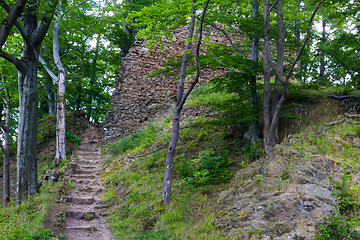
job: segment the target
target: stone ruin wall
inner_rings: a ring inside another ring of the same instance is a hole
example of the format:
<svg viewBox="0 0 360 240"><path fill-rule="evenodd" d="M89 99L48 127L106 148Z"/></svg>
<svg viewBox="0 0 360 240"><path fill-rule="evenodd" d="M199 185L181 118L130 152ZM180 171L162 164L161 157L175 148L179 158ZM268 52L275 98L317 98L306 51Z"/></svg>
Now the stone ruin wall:
<svg viewBox="0 0 360 240"><path fill-rule="evenodd" d="M144 41L138 39L131 47L128 54L122 60L115 86L112 96L109 109L105 118L102 137L104 142L111 142L138 129L160 112L167 111L174 102L178 85L178 80L175 81L172 77L159 76L147 77L146 76L158 69L164 68L162 64L168 61L167 57L178 55L182 57L185 46L185 38L188 33L188 26L176 29L173 33L174 37L172 41L164 37L164 48L162 51L158 46L148 53L149 50ZM219 74L223 74L225 70L220 70L214 71L209 68L202 67L201 77L199 80L200 84L212 79ZM208 35L211 43L222 43L230 45L226 37L216 30L208 30ZM206 54L203 44L199 54ZM231 33L232 40L235 42L236 36Z"/></svg>

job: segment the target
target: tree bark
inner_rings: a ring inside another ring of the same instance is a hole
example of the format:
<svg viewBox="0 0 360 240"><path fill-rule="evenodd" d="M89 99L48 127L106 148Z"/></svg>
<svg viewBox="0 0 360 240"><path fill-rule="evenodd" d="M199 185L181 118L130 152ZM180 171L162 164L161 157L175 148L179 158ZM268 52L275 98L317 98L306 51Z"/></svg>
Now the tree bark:
<svg viewBox="0 0 360 240"><path fill-rule="evenodd" d="M26 71L18 71L19 105L19 113L18 136L18 142L17 146L18 150L17 157L17 204L21 204L26 199L28 195L32 195L38 192L38 182L36 154L37 129L38 107L38 96L37 89L38 85L37 80L38 57L35 53L34 49L31 46L25 45L23 51L21 60L25 63L27 67Z"/></svg>
<svg viewBox="0 0 360 240"><path fill-rule="evenodd" d="M66 101L65 96L66 92L65 77L65 70L60 58L59 30L59 23L58 21L54 24L53 33L53 51L54 61L58 71L58 80L57 84L58 88L58 95L57 118L57 142L56 140L57 145L57 149L55 159L57 164L60 164L61 160L66 157Z"/></svg>
<svg viewBox="0 0 360 240"><path fill-rule="evenodd" d="M1 149L3 153L3 208L7 208L8 204L10 200L10 170L9 149L9 134L10 112L10 95L8 90L6 87L5 92L6 90L6 96L5 98L2 94L1 97L5 104L5 125L4 125L0 122L0 127L4 135L4 141L5 147L1 142L0 145ZM0 121L2 121L3 104L1 104L1 108L0 113L1 114Z"/></svg>
<svg viewBox="0 0 360 240"><path fill-rule="evenodd" d="M282 0L278 0L276 5L277 19L278 34L277 47L277 62L276 66L279 73L281 76L283 73L283 64L284 54L285 32L285 27L283 19L282 4L283 4ZM279 84L281 83L279 78L277 75L275 78L275 84L273 88L272 98L271 111L271 118L273 118L276 110L276 108L279 102L280 92L280 88ZM278 132L279 124L276 124L273 136L273 138L268 140L271 141L272 146L275 146L278 142Z"/></svg>
<svg viewBox="0 0 360 240"><path fill-rule="evenodd" d="M260 135L259 121L259 117L258 96L256 88L256 76L255 71L250 77L249 81L250 89L250 98L252 113L255 119L251 121L249 129L245 135L246 139L247 138L253 143L257 142L261 140ZM251 58L255 66L255 62L258 62L259 41L259 37L255 31L255 33L252 43L252 47ZM259 4L257 0L253 0L252 2L253 10L253 18L256 23L258 19L259 9ZM255 70L255 68L253 65L252 69Z"/></svg>
<svg viewBox="0 0 360 240"><path fill-rule="evenodd" d="M22 17L23 27L18 21L21 14L27 1L23 0L17 0L12 9L8 6L4 0L0 0L0 4L7 14L0 29L0 56L12 63L17 68L18 72L19 104L18 142L17 145L17 189L16 204L18 205L25 201L28 196L37 193L38 189L37 175L36 146L38 107L37 78L38 60L40 47L48 29L57 4L57 0L49 2L46 7L41 19L38 23L37 14L37 10L38 4L28 4L26 12ZM21 60L1 50L14 24L24 40L24 46L22 51Z"/></svg>
<svg viewBox="0 0 360 240"><path fill-rule="evenodd" d="M265 151L267 154L270 150L270 144L268 141L268 137L271 120L270 107L270 84L271 74L269 62L270 56L271 56L270 51L270 0L263 0L264 22L264 53L263 57L264 79L264 86L263 109L263 139Z"/></svg>
<svg viewBox="0 0 360 240"><path fill-rule="evenodd" d="M325 79L325 52L322 50L320 53L320 69L319 76L321 81L324 81ZM326 40L326 23L325 16L323 16L322 25L322 36L321 43L322 41L322 46L325 46Z"/></svg>
<svg viewBox="0 0 360 240"><path fill-rule="evenodd" d="M191 48L191 39L192 39L195 26L195 21L196 17L195 14L196 10L193 6L191 20L189 28L188 36L189 42L187 43L185 51L183 57L178 90L175 104L173 120L173 124L172 135L167 152L166 157L166 161L163 184L162 197L163 204L166 205L168 204L170 200L171 186L172 182L173 162L175 154L176 145L178 140L180 124L180 117L182 108L187 98L194 87L198 81L200 74L200 68L199 53L202 37L202 32L204 17L210 0L207 0L204 7L200 23L198 43L196 48L195 55L195 59L197 64L196 73L194 80L190 86L187 91L183 97L184 87L184 81L186 77L186 73L187 63L189 55ZM191 2L196 3L196 0L194 0Z"/></svg>
<svg viewBox="0 0 360 240"><path fill-rule="evenodd" d="M264 57L263 61L264 65L264 72L266 72L266 79L264 73L264 91L265 93L265 85L270 88L266 85L270 83L270 64L276 76L283 85L283 92L281 97L274 110L273 115L271 119L270 118L269 110L267 108L266 114L264 109L264 147L267 154L273 149L274 145L273 139L275 131L279 121L280 112L288 94L288 82L292 74L292 72L303 51L306 44L310 36L311 30L311 25L314 17L318 9L324 0L320 0L313 13L308 23L307 30L307 34L304 40L294 61L293 61L285 79L283 78L282 73L278 71L279 67L279 57L277 67L272 59L270 49L270 17L269 4L269 0L263 0L265 34L264 37ZM279 40L281 37L282 44L278 40L277 50L277 54L283 56L284 52L285 34L285 29L282 16L282 0L278 0L277 5L278 17L277 17L279 33ZM264 93L264 107L265 109L265 102L267 102L267 107L270 101L270 97ZM265 123L267 124L265 131Z"/></svg>

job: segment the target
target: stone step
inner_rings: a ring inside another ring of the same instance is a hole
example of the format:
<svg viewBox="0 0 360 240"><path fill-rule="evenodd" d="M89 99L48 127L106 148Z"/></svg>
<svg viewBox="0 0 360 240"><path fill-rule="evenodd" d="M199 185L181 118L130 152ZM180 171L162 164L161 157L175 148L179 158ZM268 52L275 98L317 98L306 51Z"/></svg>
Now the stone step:
<svg viewBox="0 0 360 240"><path fill-rule="evenodd" d="M75 183L88 185L95 186L99 186L100 184L98 180L96 179L91 180L87 179L75 179L77 178L71 180Z"/></svg>
<svg viewBox="0 0 360 240"><path fill-rule="evenodd" d="M97 186L93 187L94 186L86 186L88 185L79 187L77 191L80 192L85 192L89 193L92 192L97 194L103 191L103 188Z"/></svg>
<svg viewBox="0 0 360 240"><path fill-rule="evenodd" d="M94 165L86 165L76 164L76 169L97 169L98 167Z"/></svg>
<svg viewBox="0 0 360 240"><path fill-rule="evenodd" d="M98 166L98 164L100 160L79 160L77 163L81 165L87 165L94 166Z"/></svg>
<svg viewBox="0 0 360 240"><path fill-rule="evenodd" d="M74 151L74 154L78 156L86 155L87 156L100 156L101 154L101 152L99 151Z"/></svg>
<svg viewBox="0 0 360 240"><path fill-rule="evenodd" d="M95 218L96 216L95 212L92 212L78 211L69 210L65 212L65 217L68 218L77 219L81 219L89 221Z"/></svg>
<svg viewBox="0 0 360 240"><path fill-rule="evenodd" d="M78 159L77 157L78 160L91 158L92 159L100 159L101 157L101 155L98 155L90 154L88 155L78 155Z"/></svg>
<svg viewBox="0 0 360 240"><path fill-rule="evenodd" d="M79 175L88 174L95 174L99 172L95 169L76 169L75 167L74 174L78 175L79 173Z"/></svg>
<svg viewBox="0 0 360 240"><path fill-rule="evenodd" d="M96 200L92 197L67 197L66 201L70 203L77 204L91 204L95 202Z"/></svg>
<svg viewBox="0 0 360 240"><path fill-rule="evenodd" d="M71 176L71 177L73 180L78 179L95 179L96 177L95 175L83 174L74 174L72 175Z"/></svg>
<svg viewBox="0 0 360 240"><path fill-rule="evenodd" d="M90 224L88 225L73 225L65 227L65 230L73 230L88 231L97 231L98 229L96 227L92 226Z"/></svg>

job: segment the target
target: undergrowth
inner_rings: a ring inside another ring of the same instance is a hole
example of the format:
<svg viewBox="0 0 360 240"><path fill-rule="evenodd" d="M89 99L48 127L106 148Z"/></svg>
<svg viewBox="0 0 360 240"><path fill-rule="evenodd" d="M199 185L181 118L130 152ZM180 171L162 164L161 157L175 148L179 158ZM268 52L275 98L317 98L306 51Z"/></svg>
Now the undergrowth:
<svg viewBox="0 0 360 240"><path fill-rule="evenodd" d="M336 190L333 194L335 195L337 202L337 206L333 214L325 219L325 224L319 227L321 231L312 239L317 240L329 240L352 239L360 239L360 233L353 230L360 225L359 217L354 214L355 211L359 209L360 204L359 199L355 198L351 191L350 182L352 176L350 175L352 171L345 168L344 170L344 174L342 178L342 182L334 184Z"/></svg>
<svg viewBox="0 0 360 240"><path fill-rule="evenodd" d="M55 236L54 232L58 232L64 228L65 219L64 206L59 206L56 202L59 198L59 194L65 196L67 187L64 181L61 181L54 184L52 183L47 183L42 186L40 193L32 197L18 207L15 207L11 202L7 209L0 208L0 239L13 240L61 240L66 238L61 235Z"/></svg>
<svg viewBox="0 0 360 240"><path fill-rule="evenodd" d="M241 139L245 128L240 123L236 123L234 127L228 127L232 121L233 113L223 116L223 121L199 117L188 119L181 129L174 162L174 171L170 204L164 207L161 201L162 182L165 163L166 151L171 135L171 125L170 118L163 119L161 123L149 124L142 129L121 139L115 143L108 145L113 157L105 162L103 178L105 183L105 189L104 200L115 206L115 210L110 213L109 224L116 239L225 239L220 230L213 225L213 220L215 216L215 201L219 192L228 189L230 180L234 174L235 170L260 157L262 153L258 148ZM205 96L212 91L207 85L196 88L187 106L199 106L216 108L215 103L230 101L236 95L224 94L219 92ZM222 105L230 108L223 107L223 113L231 109L234 105Z"/></svg>

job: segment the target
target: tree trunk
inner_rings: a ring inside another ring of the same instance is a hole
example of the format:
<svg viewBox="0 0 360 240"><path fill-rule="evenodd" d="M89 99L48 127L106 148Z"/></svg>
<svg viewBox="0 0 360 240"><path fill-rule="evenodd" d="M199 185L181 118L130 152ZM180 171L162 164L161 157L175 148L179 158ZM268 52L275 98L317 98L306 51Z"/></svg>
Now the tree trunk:
<svg viewBox="0 0 360 240"><path fill-rule="evenodd" d="M278 30L277 51L277 64L276 66L279 73L281 76L283 73L283 64L284 54L285 32L285 28L283 20L282 4L282 0L278 0L276 9L277 13L277 24ZM272 98L271 113L271 118L273 118L276 110L276 108L279 102L280 92L280 80L278 76L276 76L275 79L275 84L273 88ZM279 124L276 124L273 136L273 139L270 139L272 146L275 146L278 142L278 132Z"/></svg>
<svg viewBox="0 0 360 240"><path fill-rule="evenodd" d="M4 136L4 142L5 146L2 148L3 154L3 207L5 208L7 207L10 200L10 170L9 149L9 132L10 112L10 96L8 91L6 88L7 95L7 99L4 99L6 107L5 120L5 126L1 126Z"/></svg>
<svg viewBox="0 0 360 240"><path fill-rule="evenodd" d="M49 107L48 111L50 115L56 113L56 106L54 92L54 85L51 77L47 74L47 76L45 76L45 86L48 98L48 107Z"/></svg>
<svg viewBox="0 0 360 240"><path fill-rule="evenodd" d="M301 38L300 33L300 20L296 20L295 23L295 35L296 39L300 42ZM297 63L297 72L299 76L298 76L297 80L300 82L302 82L302 75L301 77L302 69L300 57ZM300 13L301 10L301 0L296 0L296 4Z"/></svg>
<svg viewBox="0 0 360 240"><path fill-rule="evenodd" d="M263 139L265 151L267 154L271 149L271 145L268 141L268 137L271 120L270 107L270 82L271 76L270 65L269 60L271 56L270 51L270 0L263 0L264 22L264 32L265 30L264 39L264 53L263 57L264 79L264 86L263 109Z"/></svg>
<svg viewBox="0 0 360 240"><path fill-rule="evenodd" d="M37 167L36 152L37 130L38 106L38 95L37 90L38 84L37 79L38 57L33 48L25 44L23 50L21 59L27 67L25 71L19 71L18 74L19 102L19 112L18 135L18 142L17 146L18 150L17 159L17 196L16 201L17 205L22 203L26 199L28 195L32 195L38 192L38 182Z"/></svg>
<svg viewBox="0 0 360 240"><path fill-rule="evenodd" d="M321 81L324 81L325 79L325 52L322 50L320 53L320 69L319 76ZM322 25L322 36L321 43L322 41L322 46L325 46L326 42L326 23L325 16L323 16Z"/></svg>
<svg viewBox="0 0 360 240"><path fill-rule="evenodd" d="M182 108L187 98L194 87L197 83L200 76L200 65L199 54L202 37L202 33L204 18L209 2L209 0L207 0L205 4L200 22L198 43L197 44L195 52L195 59L197 64L196 71L196 75L193 81L184 95L183 96L184 86L184 81L186 77L186 73L187 63L191 48L191 39L192 39L195 26L195 14L196 10L193 6L191 20L189 28L188 37L189 42L187 43L185 52L184 52L181 69L178 90L176 99L173 119L173 123L172 136L167 150L165 170L163 183L162 198L163 204L166 205L169 203L170 197L172 180L173 162L175 154L176 145L178 140L180 124L180 116ZM191 2L196 3L196 0L194 0Z"/></svg>
<svg viewBox="0 0 360 240"><path fill-rule="evenodd" d="M278 0L277 5L277 21L279 34L277 48L278 61L276 66L271 57L270 46L270 21L269 0L263 0L264 18L264 57L263 61L264 73L264 149L268 155L274 146L273 138L274 140L274 134L278 124L281 110L288 94L288 82L292 74L294 68L301 55L306 43L309 38L311 31L311 25L314 17L318 9L324 0L320 0L309 21L307 29L307 34L294 61L293 61L285 79L282 77L282 59L284 54L285 34L285 29L283 21L282 8L282 0ZM270 64L276 76L283 85L283 93L279 101L275 107L272 118L270 118L270 113L269 109L270 97L268 92L270 80Z"/></svg>
<svg viewBox="0 0 360 240"><path fill-rule="evenodd" d="M181 111L178 107L182 99L183 92L184 88L184 81L186 77L186 73L187 63L189 55L191 48L191 39L193 38L193 34L195 26L195 8L193 8L192 13L190 25L187 39L190 39L186 46L186 49L183 56L181 71L180 78L176 100L174 111L173 120L173 124L172 135L169 146L167 150L166 159L166 163L163 183L162 198L163 204L166 205L169 203L170 197L172 179L173 165L174 156L179 134L180 120L180 115ZM193 0L193 3L196 3L196 0Z"/></svg>
<svg viewBox="0 0 360 240"><path fill-rule="evenodd" d="M53 51L54 61L56 66L58 70L58 95L57 118L57 142L56 140L57 146L56 156L55 159L57 164L60 164L61 160L65 158L66 154L66 101L65 96L66 92L65 79L65 70L62 64L60 57L59 31L59 24L57 21L54 25L53 34Z"/></svg>
<svg viewBox="0 0 360 240"><path fill-rule="evenodd" d="M25 0L17 0L12 9L3 0L1 6L7 14L7 16L0 29L0 56L10 62L17 68L18 72L19 104L19 117L17 147L17 189L16 204L18 205L25 201L28 195L32 195L38 192L37 172L36 151L38 107L37 76L39 52L41 44L48 30L58 2L57 0L47 2L46 7L42 14L42 19L38 22L37 15L37 9L39 5L32 2L28 4L26 10L21 19L18 19L22 12L27 1ZM1 49L14 25L15 25L21 36L24 42L21 59L19 59L5 52L1 51ZM19 21L23 21L23 26Z"/></svg>
<svg viewBox="0 0 360 240"><path fill-rule="evenodd" d="M250 98L252 113L253 114L255 119L251 121L249 129L245 135L246 139L247 138L253 143L257 142L261 140L260 135L259 120L259 116L258 97L256 87L256 75L257 74L253 73L249 80L250 90ZM252 49L251 58L254 63L259 61L258 60L259 42L259 37L256 35L254 35L252 43ZM253 10L253 18L256 23L258 19L259 5L259 4L257 0L253 0L252 2ZM252 70L255 70L254 66Z"/></svg>

